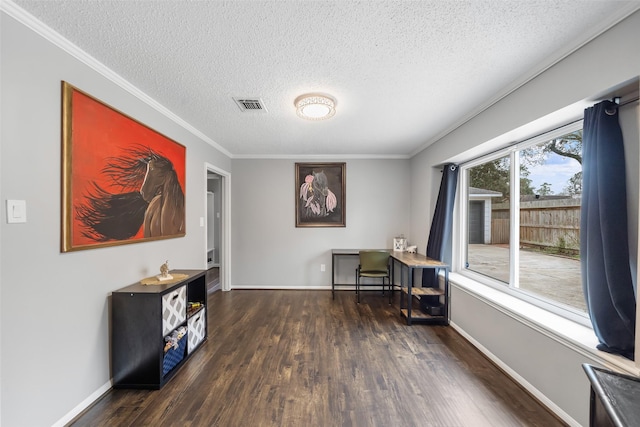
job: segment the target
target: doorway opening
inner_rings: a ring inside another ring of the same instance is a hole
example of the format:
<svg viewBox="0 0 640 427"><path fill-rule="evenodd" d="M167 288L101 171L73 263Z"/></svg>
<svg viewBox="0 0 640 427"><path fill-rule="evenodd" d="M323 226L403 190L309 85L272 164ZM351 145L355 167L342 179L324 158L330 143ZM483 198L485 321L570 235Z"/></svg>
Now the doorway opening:
<svg viewBox="0 0 640 427"><path fill-rule="evenodd" d="M229 226L230 174L209 164L205 164L206 193L205 198L205 251L207 274L206 273L207 289L209 293L219 290L225 291L230 289L230 258L229 254L230 230Z"/></svg>

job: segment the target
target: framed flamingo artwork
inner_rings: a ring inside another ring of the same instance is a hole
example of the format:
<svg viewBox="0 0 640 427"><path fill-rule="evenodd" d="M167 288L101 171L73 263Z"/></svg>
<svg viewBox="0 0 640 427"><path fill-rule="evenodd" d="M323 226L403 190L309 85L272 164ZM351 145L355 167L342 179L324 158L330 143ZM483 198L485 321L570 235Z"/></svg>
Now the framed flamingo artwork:
<svg viewBox="0 0 640 427"><path fill-rule="evenodd" d="M345 202L346 198L345 190L346 186L346 163L295 163L296 227L346 227L346 210Z"/></svg>
<svg viewBox="0 0 640 427"><path fill-rule="evenodd" d="M185 147L65 82L62 82L62 225L61 251L65 252L185 236Z"/></svg>

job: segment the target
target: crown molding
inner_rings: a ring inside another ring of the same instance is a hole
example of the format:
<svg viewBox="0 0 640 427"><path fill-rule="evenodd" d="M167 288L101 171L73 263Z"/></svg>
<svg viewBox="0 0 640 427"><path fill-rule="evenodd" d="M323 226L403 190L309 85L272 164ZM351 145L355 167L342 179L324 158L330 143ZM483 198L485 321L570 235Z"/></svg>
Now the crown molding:
<svg viewBox="0 0 640 427"><path fill-rule="evenodd" d="M582 35L575 39L565 47L557 50L530 72L524 75L507 86L486 102L482 104L461 118L446 129L440 132L431 138L424 144L412 152L410 155L412 157L418 154L436 142L466 123L523 86L595 39L640 9L640 2L634 1L620 9L617 14L586 30Z"/></svg>
<svg viewBox="0 0 640 427"><path fill-rule="evenodd" d="M410 159L411 155L394 155L358 154L278 154L273 155L255 154L245 154L241 155L235 155L232 159L241 159L288 160L370 160Z"/></svg>
<svg viewBox="0 0 640 427"><path fill-rule="evenodd" d="M0 10L32 30L73 57L143 102L178 125L185 129L200 139L206 142L230 158L234 157L231 153L200 131L139 89L124 78L43 23L10 0L0 0Z"/></svg>

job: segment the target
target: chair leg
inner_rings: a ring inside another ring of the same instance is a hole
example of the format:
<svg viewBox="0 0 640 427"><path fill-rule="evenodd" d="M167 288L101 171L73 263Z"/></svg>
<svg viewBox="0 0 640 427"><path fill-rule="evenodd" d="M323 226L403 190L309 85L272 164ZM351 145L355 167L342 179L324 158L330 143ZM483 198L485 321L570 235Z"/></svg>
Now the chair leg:
<svg viewBox="0 0 640 427"><path fill-rule="evenodd" d="M359 282L359 269L356 269L356 292L357 302L359 305L360 301Z"/></svg>

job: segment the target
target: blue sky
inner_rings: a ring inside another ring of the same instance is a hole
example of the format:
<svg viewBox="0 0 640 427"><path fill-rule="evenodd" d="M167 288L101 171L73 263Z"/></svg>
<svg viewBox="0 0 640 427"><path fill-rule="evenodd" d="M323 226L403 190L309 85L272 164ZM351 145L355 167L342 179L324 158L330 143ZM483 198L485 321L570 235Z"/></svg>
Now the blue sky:
<svg viewBox="0 0 640 427"><path fill-rule="evenodd" d="M545 182L550 183L552 194L560 194L567 185L570 178L577 172L581 171L581 166L576 160L550 153L545 163L541 165L532 166L528 166L528 170L532 173L527 177L532 180L532 187L536 190Z"/></svg>

